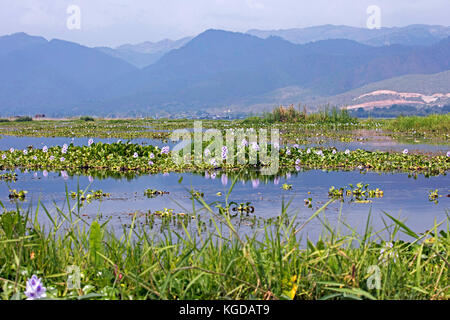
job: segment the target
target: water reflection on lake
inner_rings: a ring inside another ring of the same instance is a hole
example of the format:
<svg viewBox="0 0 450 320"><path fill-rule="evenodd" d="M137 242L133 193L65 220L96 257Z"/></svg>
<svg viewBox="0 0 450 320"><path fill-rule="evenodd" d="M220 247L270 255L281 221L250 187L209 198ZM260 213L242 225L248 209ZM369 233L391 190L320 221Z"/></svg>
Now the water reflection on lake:
<svg viewBox="0 0 450 320"><path fill-rule="evenodd" d="M298 213L299 221L304 221L318 208L329 200L328 191L331 186L342 187L360 182L369 184L371 189L379 188L385 192L383 198L373 198L371 203L352 203L335 201L325 212L327 219L336 224L342 204L342 216L351 226L363 228L370 211L374 217L374 226L382 227L381 214L384 210L393 216L407 218L407 225L420 233L433 226L433 222L444 220L450 208L450 198L445 196L450 193L450 176L427 177L420 175L415 180L402 173L388 174L349 172L326 172L317 170L284 174L277 177L258 176L256 172L239 178L229 200L239 203L251 202L256 211L249 215L264 218L275 217L280 214L283 200L287 202L292 200L288 211L291 215ZM77 183L83 190L92 182L90 189L111 193L111 197L100 201L96 200L84 207L81 212L92 220L99 212L103 213L103 220L111 217L111 223L118 227L131 221L130 213L139 212L143 213L170 208L177 212L192 213L192 202L188 191L192 188L203 193L206 202L223 201L234 177L215 171L200 175L191 173L177 173L123 177L109 177L102 179L82 175L70 177L65 174L50 172L31 172L24 173L17 170L18 182L0 182L0 200L9 208L14 208L15 204L8 199L9 192L8 183L11 188L29 192L23 206L27 207L30 203L35 205L39 198L48 209L54 212L53 201L62 207L66 198L65 189L66 185L69 192L77 190ZM317 236L321 228L319 220L314 220L305 230L310 236ZM166 191L170 193L150 199L143 195L147 188ZM437 188L442 196L437 204L428 200L429 191ZM305 198L312 198L312 208L305 207ZM291 190L282 190L284 182L293 186ZM201 211L203 215L207 216L206 211ZM46 219L43 212L41 218Z"/></svg>

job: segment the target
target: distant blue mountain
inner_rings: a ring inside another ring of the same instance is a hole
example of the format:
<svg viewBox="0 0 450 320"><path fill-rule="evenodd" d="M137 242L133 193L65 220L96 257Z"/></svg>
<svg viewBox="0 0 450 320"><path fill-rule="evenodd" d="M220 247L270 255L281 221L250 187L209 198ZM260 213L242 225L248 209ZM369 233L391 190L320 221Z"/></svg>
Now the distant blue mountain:
<svg viewBox="0 0 450 320"><path fill-rule="evenodd" d="M432 45L450 36L450 27L446 26L432 25L424 25L416 24L403 27L383 27L379 29L373 29L334 25L325 25L302 28L297 28L277 30L261 30L253 29L246 32L249 34L264 38L272 36L278 36L293 43L302 44L315 41L335 39L346 39L355 41L372 46L383 46L397 44L413 46L424 45Z"/></svg>
<svg viewBox="0 0 450 320"><path fill-rule="evenodd" d="M139 69L120 59L112 57L94 48L88 48L72 43L58 40L23 46L0 57L0 113L45 113L58 115L75 114L135 114L140 112L147 114L164 111L171 113L176 113L224 107L252 97L257 97L281 88L296 86L321 97L339 94L373 82L408 74L429 74L449 70L450 36L431 46L411 46L395 45L374 47L345 39L326 40L299 45L274 36L264 39L247 34L208 29L178 49L171 50L150 66ZM242 105L243 112L246 106Z"/></svg>

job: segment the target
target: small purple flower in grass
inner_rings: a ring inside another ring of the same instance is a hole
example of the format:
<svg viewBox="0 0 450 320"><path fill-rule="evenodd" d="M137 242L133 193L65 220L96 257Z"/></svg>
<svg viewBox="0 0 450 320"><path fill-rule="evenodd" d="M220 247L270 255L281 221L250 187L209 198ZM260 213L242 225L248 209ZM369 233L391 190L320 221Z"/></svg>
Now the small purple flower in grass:
<svg viewBox="0 0 450 320"><path fill-rule="evenodd" d="M406 155L406 153L407 155L409 151L407 150L409 149L404 149L402 153Z"/></svg>
<svg viewBox="0 0 450 320"><path fill-rule="evenodd" d="M88 146L91 146L94 142L94 141L92 138L88 140Z"/></svg>
<svg viewBox="0 0 450 320"><path fill-rule="evenodd" d="M170 149L169 146L164 146L161 150L161 154L168 154Z"/></svg>
<svg viewBox="0 0 450 320"><path fill-rule="evenodd" d="M46 288L44 287L42 282L40 278L39 278L35 275L34 275L27 281L26 285L26 289L25 294L27 296L27 300L32 300L36 299L45 298L46 296Z"/></svg>

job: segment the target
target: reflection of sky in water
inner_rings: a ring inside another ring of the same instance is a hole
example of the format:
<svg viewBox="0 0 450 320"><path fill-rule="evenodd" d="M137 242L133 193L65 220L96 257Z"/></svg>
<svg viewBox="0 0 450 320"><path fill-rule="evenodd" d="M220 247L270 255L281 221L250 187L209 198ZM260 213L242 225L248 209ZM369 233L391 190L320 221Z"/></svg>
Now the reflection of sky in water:
<svg viewBox="0 0 450 320"><path fill-rule="evenodd" d="M408 174L388 174L348 172L325 172L317 170L294 173L266 181L264 177L259 178L253 177L247 181L237 181L229 201L242 202L250 202L255 208L254 216L266 218L275 217L281 212L282 202L291 201L288 212L292 215L297 213L300 222L305 220L319 207L329 200L327 191L331 186L344 187L350 183L355 184L359 182L368 183L371 189L379 188L384 191L384 198L374 198L371 204L342 203L342 216L351 225L360 229L364 228L368 213L372 213L374 225L381 229L383 225L380 219L383 210L396 217L407 218L407 225L417 232L422 232L432 227L435 220L439 222L443 220L450 208L450 198L444 196L450 193L450 177L444 176L426 178L420 175L416 179L408 178ZM109 178L102 180L94 179L90 189L111 193L111 198L101 201L94 201L83 208L81 212L94 218L98 212L103 212L103 220L112 216L112 225L119 226L132 220L129 214L136 212L144 212L173 208L177 212L192 212L192 202L188 191L192 187L197 191L204 193L205 202L223 201L226 194L233 180L232 176L225 176L217 172L205 176L188 173L176 173L140 176L136 178L118 179ZM40 172L21 173L17 171L20 179L15 183L9 183L11 188L28 191L27 200L22 206L26 208L31 204L36 205L38 198L53 213L53 201L62 206L65 201L65 183L69 191L76 191L78 181L82 190L90 184L88 176L72 177L65 177L59 173L46 173L46 177ZM336 201L325 212L326 218L336 226L341 203ZM0 183L0 200L11 210L15 205L8 200L8 188L5 182ZM170 194L149 199L142 194L146 188L169 191ZM313 220L304 231L313 237L321 228L319 220ZM428 201L428 192L433 189L439 189L439 193L444 195L437 204ZM303 200L310 197L313 201L313 209L308 209ZM283 183L292 184L292 190L285 191L281 187ZM216 192L222 192L222 196L217 196ZM204 210L202 216L208 216ZM181 176L183 180L179 183Z"/></svg>

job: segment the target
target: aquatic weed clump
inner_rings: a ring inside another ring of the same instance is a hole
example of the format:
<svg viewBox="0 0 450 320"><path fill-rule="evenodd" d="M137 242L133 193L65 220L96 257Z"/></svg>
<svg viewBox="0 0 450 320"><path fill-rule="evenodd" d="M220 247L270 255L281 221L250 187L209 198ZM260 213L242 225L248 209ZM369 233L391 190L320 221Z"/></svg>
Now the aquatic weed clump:
<svg viewBox="0 0 450 320"><path fill-rule="evenodd" d="M17 168L61 171L90 170L103 170L121 172L132 171L146 173L197 171L219 169L232 171L237 169L250 168L263 168L271 165L270 159L259 157L256 163L238 163L233 155L226 150L222 150L222 164L212 157L208 162L199 163L195 162L192 155L184 162L174 162L168 145L160 149L156 146L117 142L108 144L90 140L87 146L81 146L67 145L41 149L29 148L25 152L18 150L0 151L0 169L13 169ZM395 171L436 175L445 174L450 168L450 157L443 155L430 155L407 153L355 150L338 151L334 148L309 148L289 147L272 150L270 144L267 148L268 152L279 152L279 167L298 171L302 169ZM260 147L257 143L250 145L243 145L239 149L248 160L249 154ZM204 151L209 150L204 146Z"/></svg>

